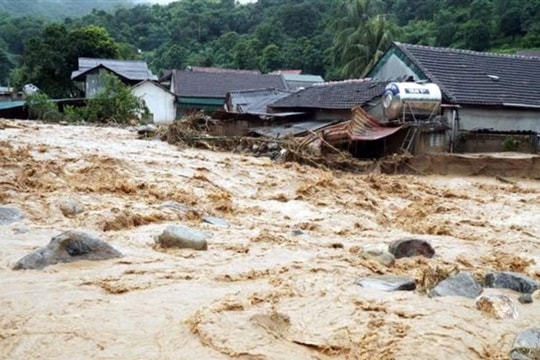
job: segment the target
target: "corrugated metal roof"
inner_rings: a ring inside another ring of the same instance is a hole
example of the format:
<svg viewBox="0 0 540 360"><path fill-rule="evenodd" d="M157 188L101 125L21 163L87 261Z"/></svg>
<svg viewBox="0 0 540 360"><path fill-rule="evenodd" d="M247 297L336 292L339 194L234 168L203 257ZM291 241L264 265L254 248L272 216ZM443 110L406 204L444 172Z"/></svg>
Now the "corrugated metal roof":
<svg viewBox="0 0 540 360"><path fill-rule="evenodd" d="M0 103L0 110L9 109L24 106L26 102L24 101L3 101L1 102Z"/></svg>
<svg viewBox="0 0 540 360"><path fill-rule="evenodd" d="M317 75L292 74L283 73L282 75L286 82L287 81L303 82L312 83L317 83L324 82L324 80L321 76Z"/></svg>
<svg viewBox="0 0 540 360"><path fill-rule="evenodd" d="M333 120L331 121L308 121L288 124L280 126L270 127L265 127L255 128L251 130L253 132L263 136L275 138L284 138L290 136L295 136L320 129L332 125L337 121Z"/></svg>
<svg viewBox="0 0 540 360"><path fill-rule="evenodd" d="M71 78L72 80L93 69L102 66L123 77L129 80L157 80L157 76L152 73L145 61L122 60L110 59L83 58L79 58L79 69L73 72Z"/></svg>
<svg viewBox="0 0 540 360"><path fill-rule="evenodd" d="M286 96L291 93L289 92L277 89L259 89L255 90L233 91L226 94L226 104L231 108L227 108L228 112L237 113L267 113L267 106L272 103L281 98Z"/></svg>

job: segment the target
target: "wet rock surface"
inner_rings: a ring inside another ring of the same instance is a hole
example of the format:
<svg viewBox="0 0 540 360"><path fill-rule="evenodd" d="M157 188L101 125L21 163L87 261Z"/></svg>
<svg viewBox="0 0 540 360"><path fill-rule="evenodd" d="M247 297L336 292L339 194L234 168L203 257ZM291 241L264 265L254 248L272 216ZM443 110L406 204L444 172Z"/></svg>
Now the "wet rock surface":
<svg viewBox="0 0 540 360"><path fill-rule="evenodd" d="M89 260L93 261L104 260L122 257L121 253L112 247L106 242L80 231L75 231L71 230L60 234L52 238L48 245L33 252L20 259L13 268L14 270L31 269L42 269L48 266L60 263L65 263L83 260Z"/></svg>
<svg viewBox="0 0 540 360"><path fill-rule="evenodd" d="M362 255L364 258L372 260L377 262L382 265L387 267L391 267L395 262L395 257L391 253L387 251L385 247L379 246L367 246L363 248Z"/></svg>
<svg viewBox="0 0 540 360"><path fill-rule="evenodd" d="M532 293L536 291L539 287L538 283L534 280L524 275L518 273L510 272L494 272L486 274L485 279L485 286L492 288L503 288L512 290L523 293Z"/></svg>
<svg viewBox="0 0 540 360"><path fill-rule="evenodd" d="M58 205L60 209L64 216L68 217L72 217L83 212L84 210L84 206L78 201L74 199L67 198L61 200Z"/></svg>
<svg viewBox="0 0 540 360"><path fill-rule="evenodd" d="M389 245L388 251L397 259L401 258L408 257L422 256L427 258L431 258L435 255L435 251L432 247L427 241L416 239L404 239L395 241Z"/></svg>
<svg viewBox="0 0 540 360"><path fill-rule="evenodd" d="M207 250L208 246L207 241L208 235L200 231L183 226L175 225L170 225L155 239L156 243L162 247L167 248L175 247L176 248L187 248L197 250Z"/></svg>
<svg viewBox="0 0 540 360"><path fill-rule="evenodd" d="M532 294L522 294L518 299L518 301L522 304L529 304L533 302L533 299Z"/></svg>
<svg viewBox="0 0 540 360"><path fill-rule="evenodd" d="M205 216L204 218L203 216L203 221L212 225L223 228L229 228L230 226L229 222L224 219L216 217L209 216Z"/></svg>
<svg viewBox="0 0 540 360"><path fill-rule="evenodd" d="M385 291L403 291L401 290L411 291L416 289L416 285L414 280L410 278L401 276L389 275L384 275L380 276L375 276L358 279L355 284L368 289L373 289Z"/></svg>
<svg viewBox="0 0 540 360"><path fill-rule="evenodd" d="M461 272L458 274L448 278L439 283L434 289L432 289L428 295L429 297L452 296L459 296L471 298L476 298L483 292L483 288L480 285L469 272Z"/></svg>
<svg viewBox="0 0 540 360"><path fill-rule="evenodd" d="M540 360L540 328L532 328L524 331L518 334L515 339L510 354L511 360Z"/></svg>
<svg viewBox="0 0 540 360"><path fill-rule="evenodd" d="M14 223L23 219L24 215L18 208L10 206L0 206L0 225L8 225Z"/></svg>
<svg viewBox="0 0 540 360"><path fill-rule="evenodd" d="M500 294L495 295L483 295L479 296L476 300L476 307L481 311L491 317L498 319L517 319L518 313L514 303L512 299L508 295Z"/></svg>

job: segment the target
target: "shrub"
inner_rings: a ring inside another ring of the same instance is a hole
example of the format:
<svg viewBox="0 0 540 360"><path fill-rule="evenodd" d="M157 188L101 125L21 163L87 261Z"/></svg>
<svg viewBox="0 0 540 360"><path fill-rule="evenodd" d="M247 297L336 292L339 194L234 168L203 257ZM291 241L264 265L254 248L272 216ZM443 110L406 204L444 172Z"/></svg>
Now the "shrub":
<svg viewBox="0 0 540 360"><path fill-rule="evenodd" d="M62 114L59 112L57 104L49 99L49 98L46 94L41 92L37 92L37 93L27 96L26 101L26 105L28 106L29 114L30 118L47 121L62 121Z"/></svg>
<svg viewBox="0 0 540 360"><path fill-rule="evenodd" d="M508 137L509 138L505 138L502 142L502 146L504 151L509 151L509 152L517 150L519 145L519 140L518 140L514 138Z"/></svg>

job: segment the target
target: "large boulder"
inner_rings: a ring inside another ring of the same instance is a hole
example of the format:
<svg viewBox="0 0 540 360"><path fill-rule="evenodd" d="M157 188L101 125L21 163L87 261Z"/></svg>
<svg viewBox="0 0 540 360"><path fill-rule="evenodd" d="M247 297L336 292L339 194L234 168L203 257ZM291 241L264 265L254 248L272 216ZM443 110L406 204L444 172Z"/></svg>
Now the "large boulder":
<svg viewBox="0 0 540 360"><path fill-rule="evenodd" d="M388 251L397 259L408 257L422 256L424 257L431 258L435 255L435 251L431 245L426 241L418 239L403 239L392 242L389 246Z"/></svg>
<svg viewBox="0 0 540 360"><path fill-rule="evenodd" d="M368 289L373 289L385 291L396 291L407 290L411 291L416 289L415 281L413 279L401 276L389 275L383 275L379 276L375 276L363 278L361 278L354 283Z"/></svg>
<svg viewBox="0 0 540 360"><path fill-rule="evenodd" d="M183 226L171 225L166 228L155 240L157 244L164 248L176 247L179 248L188 248L196 250L207 250L208 246L207 241L208 235L200 231Z"/></svg>
<svg viewBox="0 0 540 360"><path fill-rule="evenodd" d="M504 288L513 290L518 292L525 293L532 293L539 289L538 283L534 280L524 275L518 273L510 272L492 272L485 275L485 286L492 288Z"/></svg>
<svg viewBox="0 0 540 360"><path fill-rule="evenodd" d="M379 245L373 246L365 246L362 250L362 254L361 254L363 258L375 261L384 266L389 267L394 266L395 259L393 255L384 247Z"/></svg>
<svg viewBox="0 0 540 360"><path fill-rule="evenodd" d="M10 206L0 206L0 225L8 225L14 223L23 219L24 215L18 208Z"/></svg>
<svg viewBox="0 0 540 360"><path fill-rule="evenodd" d="M514 341L510 354L511 360L540 360L540 328L532 328L524 331L517 335L516 339Z"/></svg>
<svg viewBox="0 0 540 360"><path fill-rule="evenodd" d="M121 257L123 255L104 241L100 240L80 231L67 231L54 237L47 246L36 250L22 258L17 262L13 268L14 270L29 269L42 269L47 266L59 263L66 263L81 260L89 260L93 261L104 260Z"/></svg>
<svg viewBox="0 0 540 360"><path fill-rule="evenodd" d="M428 295L429 297L450 296L459 296L471 298L477 298L483 291L482 287L469 272L461 272L456 275L448 278L440 282L436 287L432 289Z"/></svg>

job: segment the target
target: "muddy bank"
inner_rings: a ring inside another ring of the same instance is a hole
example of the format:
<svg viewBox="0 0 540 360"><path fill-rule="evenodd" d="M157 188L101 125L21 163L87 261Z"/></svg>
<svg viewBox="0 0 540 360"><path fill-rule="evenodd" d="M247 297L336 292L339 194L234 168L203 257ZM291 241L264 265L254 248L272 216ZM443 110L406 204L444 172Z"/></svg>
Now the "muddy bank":
<svg viewBox="0 0 540 360"><path fill-rule="evenodd" d="M84 359L194 359L506 359L516 333L538 325L539 301L516 305L518 316L516 320L496 320L477 310L474 299L459 297L428 298L428 291L444 278L465 270L480 279L490 271L515 271L540 281L540 183L512 174L512 184L499 181L491 174L477 173L473 176L355 174L329 171L245 155L178 148L160 141L138 140L136 132L121 129L42 125L24 121L0 130L0 205L17 207L25 217L0 229L0 358L13 359L41 358L58 359L73 356ZM69 229L79 229L106 241L125 257L97 262L83 261L52 265L42 270L11 270L18 259L49 242L51 238ZM364 246L386 247L395 240L412 237L428 241L436 252L432 258L399 258L389 267L361 254ZM170 225L183 225L209 234L206 251L156 247L154 238ZM362 288L354 283L358 278L384 274L414 278L416 291L387 292ZM81 204L82 211L66 215L61 206L67 198ZM521 294L505 289L484 289L485 294L506 294L515 300ZM207 215L226 220L230 227L219 227L203 221Z"/></svg>
<svg viewBox="0 0 540 360"><path fill-rule="evenodd" d="M466 176L491 176L514 177L540 179L540 156L531 154L511 153L488 153L484 154L432 154L414 157L409 160L410 165L421 174L455 175Z"/></svg>

